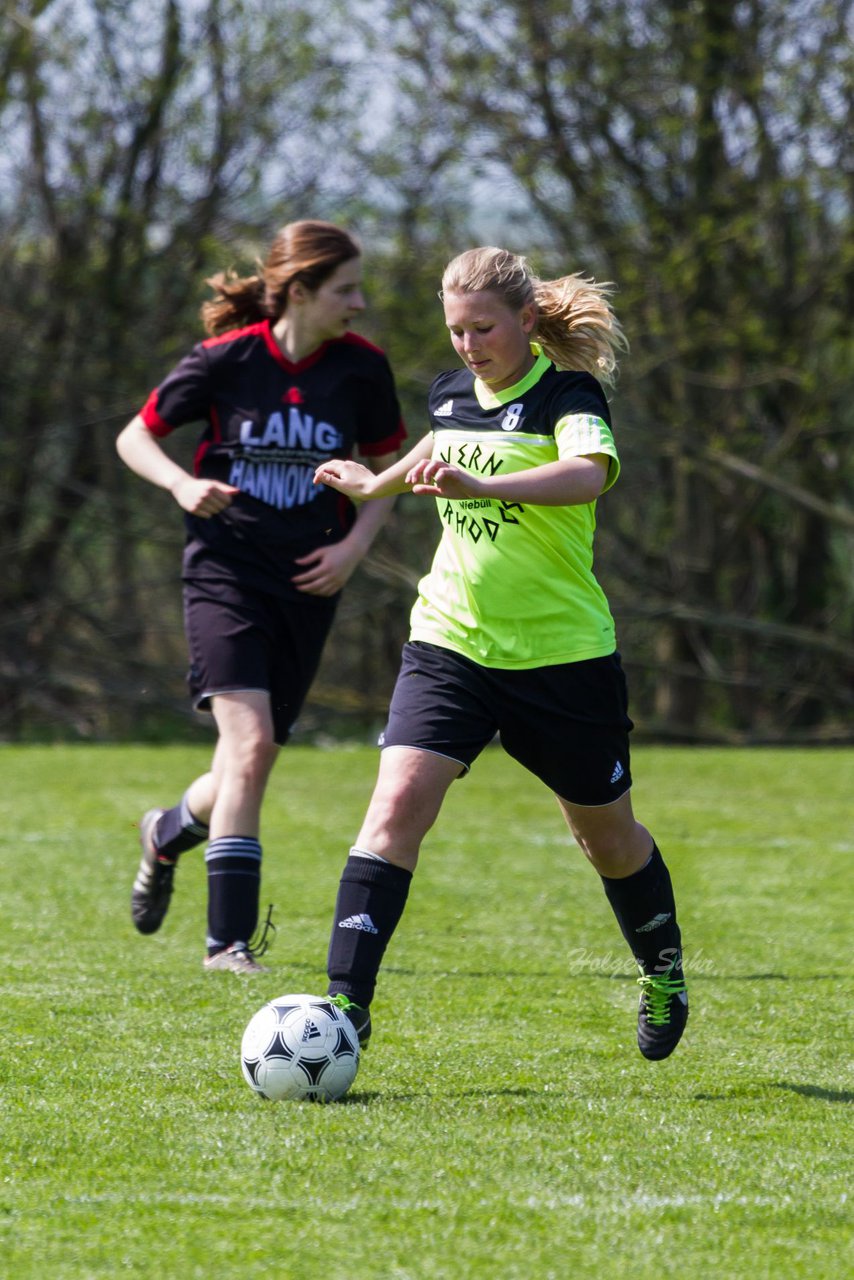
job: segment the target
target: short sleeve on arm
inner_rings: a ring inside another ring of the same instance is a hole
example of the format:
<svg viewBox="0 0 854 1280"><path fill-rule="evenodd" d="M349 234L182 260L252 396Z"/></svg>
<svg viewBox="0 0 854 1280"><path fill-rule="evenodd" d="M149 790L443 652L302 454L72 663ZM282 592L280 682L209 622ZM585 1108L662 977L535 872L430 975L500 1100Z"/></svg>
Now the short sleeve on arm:
<svg viewBox="0 0 854 1280"><path fill-rule="evenodd" d="M164 380L151 394L140 412L140 416L152 434L161 437L169 435L175 428L192 422L207 421L210 415L211 401L210 375L207 359L202 346L198 345L170 372Z"/></svg>
<svg viewBox="0 0 854 1280"><path fill-rule="evenodd" d="M614 484L619 474L620 464L610 426L601 418L593 414L569 413L560 418L555 428L555 438L560 459L597 454L607 455L611 459L603 492Z"/></svg>

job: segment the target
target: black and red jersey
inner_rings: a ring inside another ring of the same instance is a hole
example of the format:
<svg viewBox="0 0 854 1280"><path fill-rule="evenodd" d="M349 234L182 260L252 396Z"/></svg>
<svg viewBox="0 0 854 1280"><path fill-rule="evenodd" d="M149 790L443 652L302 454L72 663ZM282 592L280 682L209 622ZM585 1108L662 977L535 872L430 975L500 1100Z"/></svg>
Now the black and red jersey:
<svg viewBox="0 0 854 1280"><path fill-rule="evenodd" d="M294 559L326 543L338 542L354 523L355 507L335 490L311 483L317 465L334 457L373 456L394 452L406 435L390 366L382 350L352 333L326 343L298 363L289 362L277 345L268 320L206 340L196 345L151 394L140 415L151 433L162 438L180 426L200 421L206 424L195 455L195 474L230 484L241 490L229 508L211 520L186 516L188 538L183 569L186 577L233 578L271 590L289 592Z"/></svg>

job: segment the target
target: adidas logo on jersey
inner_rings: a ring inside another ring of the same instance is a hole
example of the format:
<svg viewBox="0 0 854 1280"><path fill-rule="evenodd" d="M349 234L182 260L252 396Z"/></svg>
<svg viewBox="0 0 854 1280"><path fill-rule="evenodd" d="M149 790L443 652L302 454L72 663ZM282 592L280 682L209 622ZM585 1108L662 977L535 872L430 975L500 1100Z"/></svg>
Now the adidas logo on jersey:
<svg viewBox="0 0 854 1280"><path fill-rule="evenodd" d="M378 930L371 919L370 915L366 913L362 913L348 917L346 920L339 921L338 928L352 929L378 935Z"/></svg>
<svg viewBox="0 0 854 1280"><path fill-rule="evenodd" d="M624 769L620 761L618 761L614 769L610 779L611 785L616 783L624 776Z"/></svg>
<svg viewBox="0 0 854 1280"><path fill-rule="evenodd" d="M453 399L446 401L434 411L434 416L439 417L448 417L452 415L453 409Z"/></svg>

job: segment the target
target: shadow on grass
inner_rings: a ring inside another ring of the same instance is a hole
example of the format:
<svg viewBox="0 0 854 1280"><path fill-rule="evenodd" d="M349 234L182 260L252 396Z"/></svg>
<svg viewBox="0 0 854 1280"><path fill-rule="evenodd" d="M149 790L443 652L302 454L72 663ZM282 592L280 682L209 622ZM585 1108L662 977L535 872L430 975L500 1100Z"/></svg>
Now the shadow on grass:
<svg viewBox="0 0 854 1280"><path fill-rule="evenodd" d="M777 1082L774 1087L792 1092L807 1098L826 1101L851 1104L854 1100L854 1091L848 1090L834 1090L812 1085L806 1085Z"/></svg>
<svg viewBox="0 0 854 1280"><path fill-rule="evenodd" d="M608 981L635 980L638 972L632 970L591 964L587 967L575 965L562 971L558 968L541 971L521 971L509 969L468 970L462 969L431 969L426 967L408 968L396 966L383 966L382 976L430 979L454 979L477 981L504 979L514 980L525 979L552 981L578 978L586 981L592 978ZM794 974L775 972L732 974L695 970L686 962L686 979L691 984L702 982L746 982L773 981L800 984L815 982L840 981L850 975L844 973ZM287 966L294 972L305 971L317 975L317 966L295 961Z"/></svg>
<svg viewBox="0 0 854 1280"><path fill-rule="evenodd" d="M383 965L382 976L394 976L398 977L439 979L458 978L468 980L493 980L497 977L512 979L521 979L528 978L549 980L561 975L559 970L537 971L517 971L505 969L493 969L478 971L439 969L430 969L425 967L409 968ZM317 974L317 965L295 962L287 965L293 972L302 971ZM611 973L594 975L580 972L569 976L599 976L610 977Z"/></svg>
<svg viewBox="0 0 854 1280"><path fill-rule="evenodd" d="M771 981L802 983L832 981L837 982L849 976L843 973L801 974L788 974L775 972L744 974L734 974L692 971L691 967L686 962L685 969L686 980L690 983L705 982L738 982ZM591 972L567 973L567 977L597 977L609 979L638 977L636 973L612 971L599 973Z"/></svg>
<svg viewBox="0 0 854 1280"><path fill-rule="evenodd" d="M603 968L599 969L592 965L588 968L552 969L545 971L526 971L500 970L470 971L458 969L450 970L420 970L384 969L383 973L443 979L452 978L478 980L492 980L496 978L558 980L578 978L586 981L593 978L609 981L637 979L637 970ZM685 971L688 983L705 982L736 982L771 981L799 983L834 981L839 981L849 975L840 973L808 974L789 974L774 972L746 974L731 974L694 971L686 962Z"/></svg>
<svg viewBox="0 0 854 1280"><path fill-rule="evenodd" d="M767 980L799 983L825 981L838 981L847 975L841 974L799 974L795 975L772 972L773 973L763 973L740 975L718 975L723 981L758 981ZM716 975L705 975L704 976L714 978Z"/></svg>
<svg viewBox="0 0 854 1280"><path fill-rule="evenodd" d="M423 1089L423 1090L395 1093L382 1090L361 1090L349 1092L335 1104L339 1106L354 1105L374 1105L382 1103L398 1103L422 1100L437 1095L437 1090ZM441 1090L442 1099L455 1098L459 1099L468 1098L495 1099L503 1097L527 1098L543 1096L555 1097L555 1091L550 1089L522 1088L502 1088L498 1089L482 1088Z"/></svg>
<svg viewBox="0 0 854 1280"><path fill-rule="evenodd" d="M827 1089L819 1086L781 1082L775 1082L771 1087L780 1090L785 1090L813 1100L847 1104L854 1102L854 1091ZM757 1080L742 1086L737 1086L718 1093L697 1093L693 1095L693 1102L722 1102L731 1103L736 1099L763 1099L768 1086Z"/></svg>

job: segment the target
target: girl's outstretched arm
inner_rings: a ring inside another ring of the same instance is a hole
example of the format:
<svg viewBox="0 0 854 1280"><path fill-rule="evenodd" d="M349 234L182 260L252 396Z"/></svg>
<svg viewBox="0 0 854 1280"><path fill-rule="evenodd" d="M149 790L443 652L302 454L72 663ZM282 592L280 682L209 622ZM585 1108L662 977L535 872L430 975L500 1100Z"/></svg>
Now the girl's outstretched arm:
<svg viewBox="0 0 854 1280"><path fill-rule="evenodd" d="M314 484L326 484L356 501L361 501L390 496L408 491L410 487L406 480L406 475L415 464L429 458L432 451L432 434L428 434L404 456L376 476L369 468L352 460L333 459L317 468L314 478Z"/></svg>

